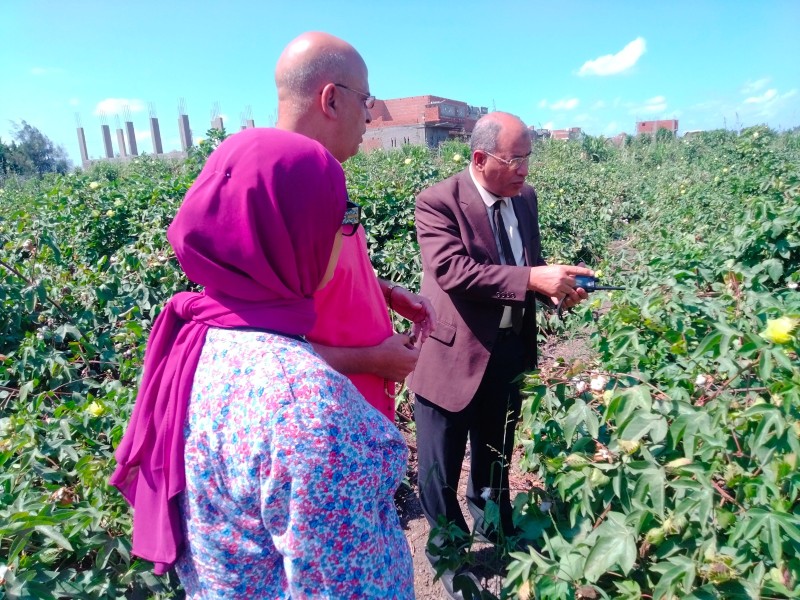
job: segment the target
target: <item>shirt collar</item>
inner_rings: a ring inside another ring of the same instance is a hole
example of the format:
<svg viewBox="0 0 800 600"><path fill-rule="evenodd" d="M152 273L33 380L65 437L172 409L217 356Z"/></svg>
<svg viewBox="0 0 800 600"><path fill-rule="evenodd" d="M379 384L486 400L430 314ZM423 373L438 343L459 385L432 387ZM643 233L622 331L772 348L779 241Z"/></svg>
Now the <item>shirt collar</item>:
<svg viewBox="0 0 800 600"><path fill-rule="evenodd" d="M472 165L470 162L469 169L469 173L485 205L489 208L493 207L493 206L497 200L502 200L505 206L509 206L509 197L500 197L493 194L487 190L479 183L474 174Z"/></svg>

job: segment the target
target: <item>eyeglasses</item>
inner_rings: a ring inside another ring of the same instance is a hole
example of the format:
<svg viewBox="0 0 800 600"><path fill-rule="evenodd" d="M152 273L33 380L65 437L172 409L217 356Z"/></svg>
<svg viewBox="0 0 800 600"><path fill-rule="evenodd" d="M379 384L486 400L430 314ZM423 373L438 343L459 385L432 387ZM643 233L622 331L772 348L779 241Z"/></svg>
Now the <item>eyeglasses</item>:
<svg viewBox="0 0 800 600"><path fill-rule="evenodd" d="M357 94L363 97L364 104L367 109L373 109L376 99L375 97L367 93L362 92L349 87L343 84L338 83L334 83L335 86L348 90Z"/></svg>
<svg viewBox="0 0 800 600"><path fill-rule="evenodd" d="M519 169L520 166L527 163L530 157L530 153L524 156L511 159L510 160L502 158L484 150L483 152L487 155L492 157L509 168L514 170Z"/></svg>
<svg viewBox="0 0 800 600"><path fill-rule="evenodd" d="M352 237L356 232L361 219L361 207L353 202L348 201L346 211L345 211L342 223L342 235L346 237Z"/></svg>

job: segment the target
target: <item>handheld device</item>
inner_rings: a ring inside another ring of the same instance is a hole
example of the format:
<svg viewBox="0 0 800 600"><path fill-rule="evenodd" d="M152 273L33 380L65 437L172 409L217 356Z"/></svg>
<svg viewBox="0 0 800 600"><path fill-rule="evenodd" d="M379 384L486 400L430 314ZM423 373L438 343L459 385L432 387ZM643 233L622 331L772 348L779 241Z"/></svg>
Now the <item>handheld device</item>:
<svg viewBox="0 0 800 600"><path fill-rule="evenodd" d="M576 282L575 288L583 288L588 294L596 291L615 290L623 290L626 288L614 286L599 285L597 277L578 275L574 277Z"/></svg>

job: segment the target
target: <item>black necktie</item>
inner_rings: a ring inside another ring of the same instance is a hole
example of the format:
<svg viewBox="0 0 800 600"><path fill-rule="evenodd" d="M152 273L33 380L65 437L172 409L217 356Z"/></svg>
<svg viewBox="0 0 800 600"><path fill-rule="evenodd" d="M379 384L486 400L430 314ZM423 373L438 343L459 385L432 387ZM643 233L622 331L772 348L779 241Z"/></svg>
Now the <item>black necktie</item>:
<svg viewBox="0 0 800 600"><path fill-rule="evenodd" d="M516 265L516 262L504 222L500 208L504 200L497 200L493 206L493 217L495 229L497 233L500 244L501 253L501 257L504 263L508 265Z"/></svg>
<svg viewBox="0 0 800 600"><path fill-rule="evenodd" d="M503 200L497 200L493 206L493 220L500 244L501 252L501 257L504 263L508 265L517 265L500 209ZM516 303L511 307L511 316L512 328L515 333L520 333L522 329L523 309L520 304Z"/></svg>

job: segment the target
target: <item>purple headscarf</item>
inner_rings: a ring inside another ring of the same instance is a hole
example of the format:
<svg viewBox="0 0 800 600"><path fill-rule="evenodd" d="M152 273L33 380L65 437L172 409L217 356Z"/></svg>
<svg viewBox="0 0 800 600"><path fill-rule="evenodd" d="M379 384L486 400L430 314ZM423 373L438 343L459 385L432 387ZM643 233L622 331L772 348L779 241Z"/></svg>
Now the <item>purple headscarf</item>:
<svg viewBox="0 0 800 600"><path fill-rule="evenodd" d="M183 428L194 376L208 327L251 327L300 336L311 330L315 317L312 296L326 272L335 236L341 224L347 198L342 166L319 143L299 134L273 129L247 129L228 138L214 151L188 193L168 231L169 240L188 279L204 286L204 292L175 294L156 319L146 349L143 377L129 426L115 454L118 465L110 481L134 507L133 554L154 562L156 575L165 573L177 560L183 541L177 496L185 489Z"/></svg>

